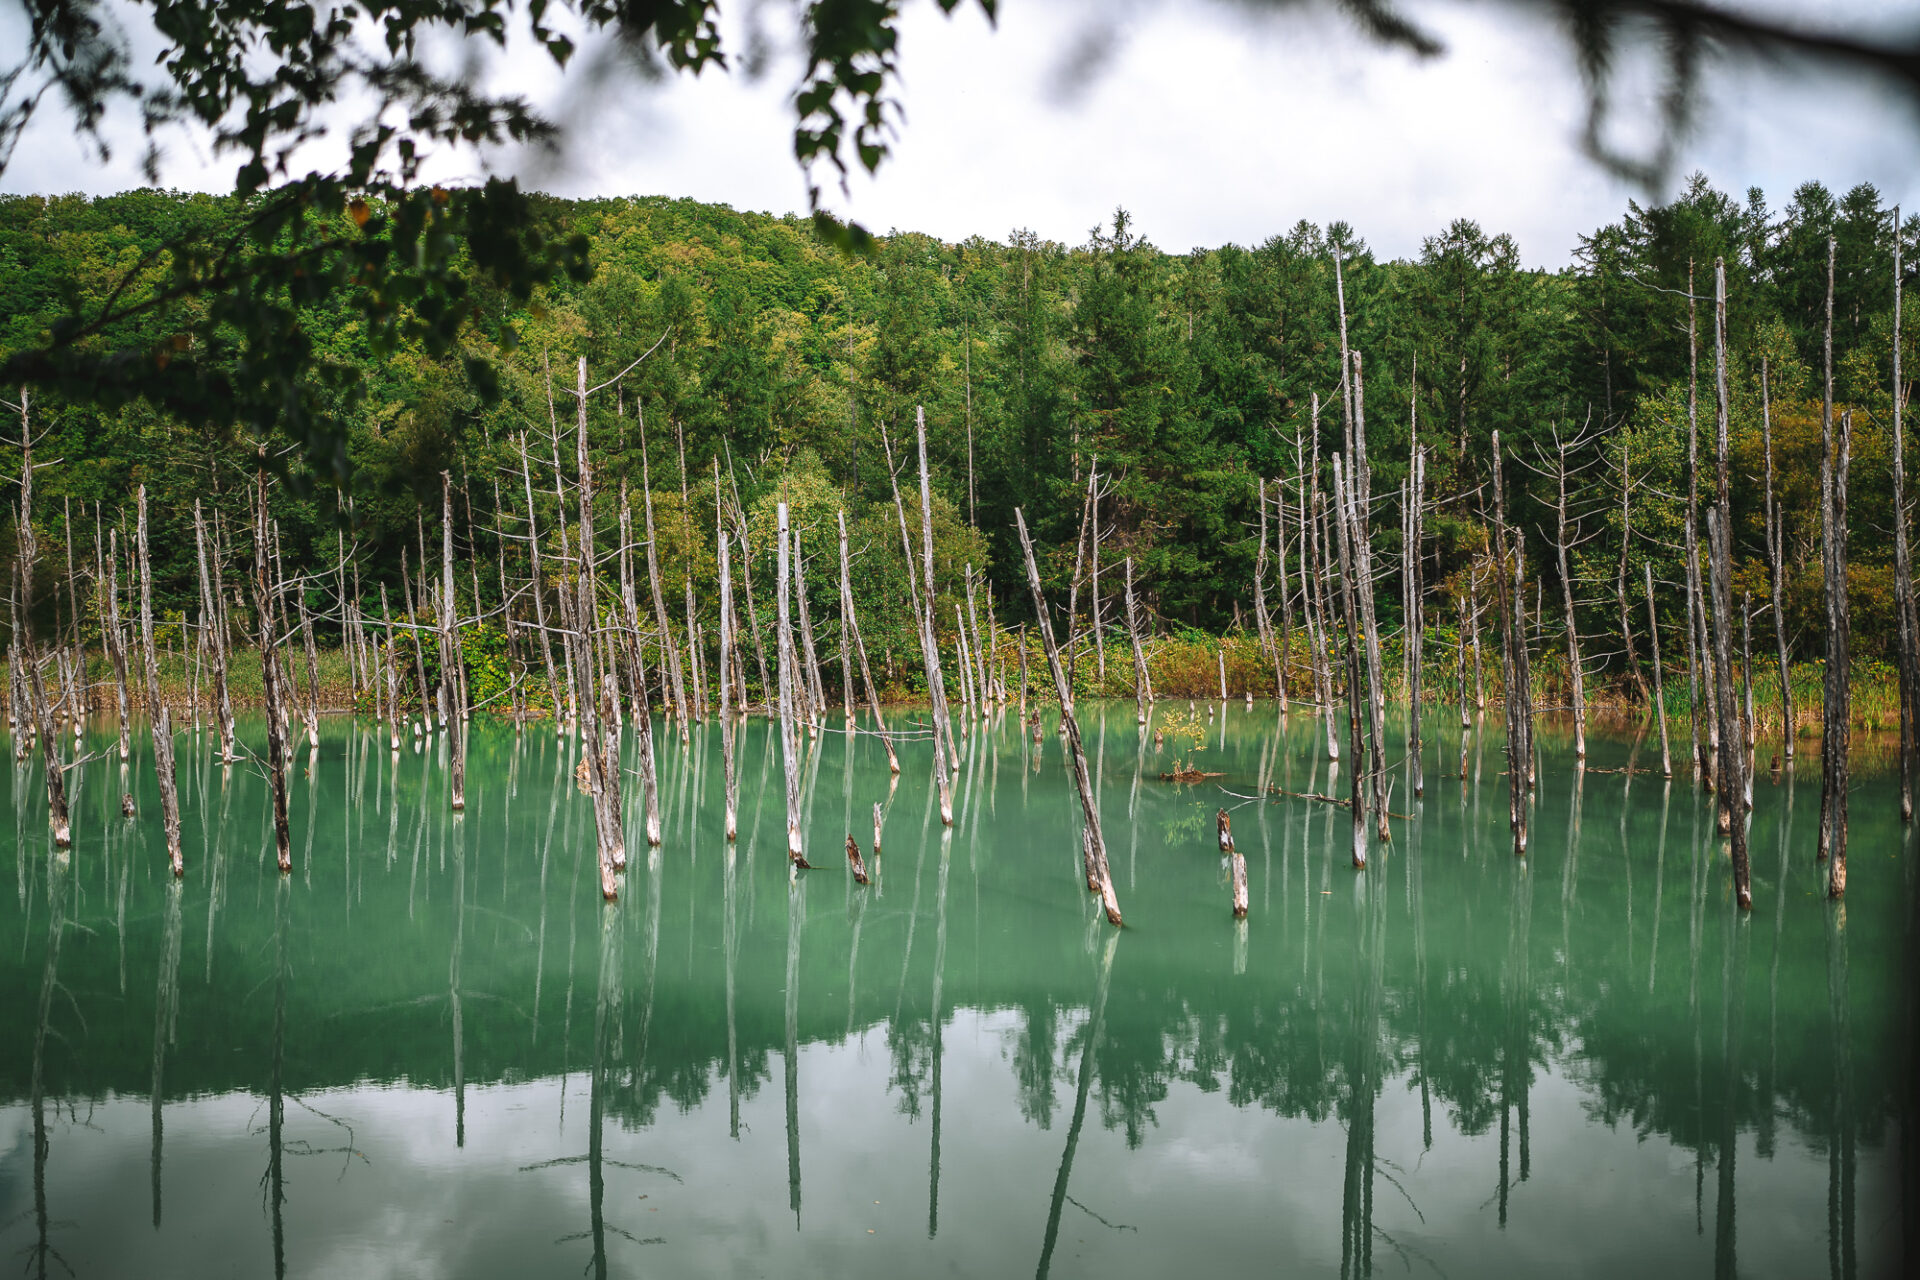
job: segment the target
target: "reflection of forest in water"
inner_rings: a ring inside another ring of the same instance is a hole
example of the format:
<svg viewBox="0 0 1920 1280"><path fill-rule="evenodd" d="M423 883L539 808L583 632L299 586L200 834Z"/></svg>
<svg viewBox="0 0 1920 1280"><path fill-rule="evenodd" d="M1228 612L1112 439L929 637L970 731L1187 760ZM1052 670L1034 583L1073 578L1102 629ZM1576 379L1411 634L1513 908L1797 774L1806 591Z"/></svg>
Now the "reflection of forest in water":
<svg viewBox="0 0 1920 1280"><path fill-rule="evenodd" d="M1343 1256L1356 1271L1375 1266L1374 1196L1400 1196L1376 1155L1375 1111L1389 1090L1417 1097L1424 1149L1458 1135L1497 1137L1496 1212L1532 1173L1535 1089L1550 1072L1578 1084L1589 1120L1662 1137L1693 1153L1700 1219L1730 1266L1739 1141L1771 1160L1785 1130L1828 1155L1835 1266L1853 1271L1857 1157L1911 1126L1914 863L1888 795L1857 795L1853 889L1843 910L1816 895L1811 854L1817 791L1760 781L1753 830L1757 910L1744 920L1731 907L1726 861L1699 792L1655 777L1544 768L1531 858L1511 857L1496 743L1474 743L1467 784L1441 777L1365 874L1347 867L1345 814L1314 801L1236 807L1234 824L1253 879L1251 920L1234 924L1209 834L1217 790L1167 787L1127 708L1088 728L1128 930L1109 931L1076 881L1075 806L1053 737L1034 747L1014 723L976 734L961 765L954 827L944 831L913 762L892 790L878 747L825 734L811 749L806 784L810 848L831 851L886 804L886 841L871 890L857 889L835 858L794 882L784 866L778 762L764 724L747 730L738 846L720 839L717 743L662 754L666 845L637 851L617 906L598 903L587 801L573 788L570 745L548 733L482 732L472 746L467 816L451 817L435 753L392 755L340 724L294 786L295 875L274 873L261 778L182 751L189 868L184 884L167 877L157 834L118 817L118 762L88 764L76 787L74 851L50 853L32 775L13 769L15 897L0 913L0 1011L21 1033L0 1054L0 1097L29 1111L36 1172L60 1120L114 1095L152 1100L153 1215L160 1216L165 1102L243 1090L260 1096L277 1245L287 1099L370 1080L451 1091L456 1145L466 1143L466 1091L479 1084L588 1073L592 1113L588 1150L595 1256L603 1258L601 1116L632 1132L727 1097L731 1128L763 1088L785 1093L791 1212L802 1214L801 1047L876 1031L888 1057L886 1105L928 1127L931 1233L938 1228L941 1141L949 1056L984 1050L948 1042L957 1009L1005 1014L989 1070L1010 1073L1023 1122L1064 1133L1042 1268L1051 1254L1080 1136L1090 1122L1150 1149L1172 1085L1343 1131ZM1283 735L1271 712L1231 710L1210 750L1228 788L1337 793L1303 716ZM36 1177L37 1215L44 1264L51 1218ZM308 1136L299 1155L334 1148Z"/></svg>

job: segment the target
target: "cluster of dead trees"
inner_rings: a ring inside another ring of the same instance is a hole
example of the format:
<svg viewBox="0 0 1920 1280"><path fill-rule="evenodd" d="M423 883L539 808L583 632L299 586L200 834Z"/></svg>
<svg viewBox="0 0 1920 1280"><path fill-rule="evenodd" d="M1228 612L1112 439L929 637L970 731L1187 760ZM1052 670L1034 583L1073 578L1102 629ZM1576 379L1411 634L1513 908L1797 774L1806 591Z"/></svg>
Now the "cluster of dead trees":
<svg viewBox="0 0 1920 1280"><path fill-rule="evenodd" d="M310 749L319 746L319 625L340 635L350 698L371 707L393 750L444 734L451 809L464 809L467 724L476 707L467 639L481 622L505 634L505 685L487 694L519 727L545 714L583 743L580 781L593 800L604 893L614 898L627 855L622 811L634 791L650 845L662 839L651 705L663 706L665 732L688 744L692 724L717 718L722 736L728 839L738 826L734 733L755 708L779 721L786 780L789 859L807 868L800 799L805 755L833 702L826 673L836 657L843 732L877 735L894 773L901 767L856 611L845 511L838 513L838 616L817 627L807 561L785 499L776 504L771 645L752 571L757 549L731 466L712 459L718 631L708 636L689 563L675 603L664 580L643 434L638 521L628 486L601 483L588 446L588 407L652 351L591 387L585 356L576 363L569 425L548 371L549 430L530 429L515 442L524 519L495 491L493 606L486 607L467 482L464 565L457 554L454 478L441 473L438 546L429 541L425 509L396 583L376 582L379 617L362 612L361 556L342 534L332 564L287 567L270 501L277 482L263 443L244 518L193 509L199 601L184 719L197 734L205 711L224 762L244 757L234 730L232 640L237 633L260 657L276 851L288 868L287 778L297 716ZM1468 574L1426 582L1429 502L1416 399L1410 403L1405 480L1397 494L1375 494L1362 353L1348 347L1342 262L1333 262L1340 317L1339 445L1322 464L1319 396L1294 444L1294 475L1257 482L1258 544L1250 591L1254 630L1284 716L1302 689L1331 758L1351 760L1352 863L1365 867L1370 841L1389 841L1387 704L1378 589L1393 570L1375 555L1377 512L1398 505L1406 744L1413 792L1424 791L1427 603L1451 594L1455 624L1451 689L1440 679L1432 700L1457 702L1464 741L1488 695L1481 632L1497 628L1513 844L1524 855L1538 770L1534 660L1548 651L1547 582L1554 578L1577 762L1586 759L1587 701L1573 559L1598 508L1580 462L1593 438L1588 427L1509 460L1496 433L1481 502L1490 539ZM1734 593L1725 268L1714 262L1712 294L1688 300L1695 371L1688 388L1682 645L1688 689L1687 767L1716 798L1741 906L1752 905L1746 835L1757 724L1751 677L1752 601ZM953 822L952 784L970 727L1014 700L1008 650L1015 654L1021 714L1028 704L1028 636L1001 627L986 579L967 564L961 593L938 598L925 415L915 417L919 520L910 520L891 440L882 432L912 617L931 708L926 729L943 823ZM1038 639L1082 809L1085 877L1113 924L1121 920L1074 708L1075 665L1090 652L1104 681L1107 634L1125 628L1141 724L1155 695L1132 558L1122 558L1119 619L1101 595L1102 517L1113 484L1090 456L1061 639L1057 635L1024 512L1014 513ZM40 745L54 841L71 842L63 775L88 757L62 758L61 727L70 727L76 752L91 697L69 508L64 624L38 637L31 605L40 556L34 513L36 427L25 391L18 402L22 464L11 607L8 707L21 759ZM135 706L148 710L171 865L182 872L173 754L179 729L160 683L145 487L133 494L131 538L110 529L88 574L125 762ZM1834 897L1845 891L1848 744L1847 492L1853 417L1833 410L1831 243L1820 490L1827 649L1819 848ZM1901 709L1901 812L1911 818L1920 664L1906 530L1900 356L1895 342L1892 441ZM1631 597L1632 476L1620 450L1620 550L1612 575L1620 645L1660 730L1662 772L1673 770L1652 563L1642 560L1651 686L1641 673ZM1793 758L1795 722L1781 605L1783 518L1774 491L1771 409L1762 365L1767 554L1785 756ZM1527 562L1526 540L1509 519L1508 462L1541 475L1553 490L1552 573ZM1711 304L1712 455L1702 458L1698 302ZM682 441L680 520L693 521ZM952 694L941 635L951 620ZM1222 653L1219 697L1230 696ZM863 699L873 727L855 723Z"/></svg>

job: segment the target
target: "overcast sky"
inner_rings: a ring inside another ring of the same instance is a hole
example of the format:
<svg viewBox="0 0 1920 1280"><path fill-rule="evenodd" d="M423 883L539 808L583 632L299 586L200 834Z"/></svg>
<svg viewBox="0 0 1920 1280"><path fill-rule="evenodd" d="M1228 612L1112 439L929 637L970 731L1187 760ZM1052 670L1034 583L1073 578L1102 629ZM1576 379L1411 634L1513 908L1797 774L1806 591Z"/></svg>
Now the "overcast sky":
<svg viewBox="0 0 1920 1280"><path fill-rule="evenodd" d="M1152 241L1169 250L1261 240L1302 220L1347 219L1382 257L1417 255L1421 240L1459 216L1514 235L1528 264L1563 265L1580 234L1619 217L1627 199L1648 193L1605 172L1579 150L1585 99L1559 30L1516 6L1408 0L1403 10L1446 42L1447 54L1430 62L1370 43L1329 5L1265 16L1218 0L1002 0L997 31L968 3L950 19L924 0L909 6L901 37L905 123L880 174L830 202L876 231L913 228L951 240L1027 228L1074 245L1120 205ZM470 179L490 168L519 174L525 184L570 195L668 194L781 213L805 208L805 184L791 157L791 95L800 64L777 51L763 73L677 77L657 86L626 76L585 95L536 58L498 59L486 78L526 93L563 119L569 146L557 160L510 154L454 157L437 176ZM1778 210L1798 183L1814 177L1839 190L1870 180L1890 199L1920 208L1920 128L1911 107L1861 75L1822 76L1746 64L1709 66L1701 124L1682 147L1675 179L1696 168L1735 193L1759 184ZM108 192L139 184L139 138L129 118L115 121L116 155L104 165L75 146L70 122L48 110L23 140L0 184L9 190ZM1893 0L1744 0L1822 26L1861 28L1910 11ZM163 182L211 191L230 187L233 162L180 135L169 135ZM1645 143L1655 80L1645 59L1622 68L1617 140ZM742 49L750 7L735 3L728 40ZM774 0L765 28L782 39L785 8Z"/></svg>

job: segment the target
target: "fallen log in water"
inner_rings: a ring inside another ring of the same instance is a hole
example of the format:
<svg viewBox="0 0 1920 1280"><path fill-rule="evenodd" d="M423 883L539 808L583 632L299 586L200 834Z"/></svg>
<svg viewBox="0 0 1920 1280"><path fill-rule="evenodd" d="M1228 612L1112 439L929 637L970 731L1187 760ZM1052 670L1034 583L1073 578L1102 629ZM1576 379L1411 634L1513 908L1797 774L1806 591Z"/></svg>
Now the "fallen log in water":
<svg viewBox="0 0 1920 1280"><path fill-rule="evenodd" d="M858 845L853 835L849 833L846 843L846 850L854 879L856 883L865 886L870 882Z"/></svg>

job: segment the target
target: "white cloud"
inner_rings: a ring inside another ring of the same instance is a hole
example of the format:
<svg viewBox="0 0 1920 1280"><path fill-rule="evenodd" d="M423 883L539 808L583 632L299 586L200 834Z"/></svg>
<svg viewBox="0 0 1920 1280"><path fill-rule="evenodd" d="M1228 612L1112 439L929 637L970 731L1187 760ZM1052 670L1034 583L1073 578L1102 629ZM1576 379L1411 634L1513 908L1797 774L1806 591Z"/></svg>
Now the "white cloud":
<svg viewBox="0 0 1920 1280"><path fill-rule="evenodd" d="M1407 256L1457 216L1515 235L1528 263L1564 264L1579 234L1616 217L1642 191L1603 171L1578 148L1585 106L1565 40L1548 20L1519 6L1416 0L1407 11L1448 43L1448 54L1431 62L1366 42L1345 18L1316 6L1255 17L1244 4L1005 0L997 31L970 5L946 18L931 4L910 5L901 31L903 130L878 178L856 177L848 199L830 187L830 204L875 229L920 229L950 240L1026 227L1071 244L1123 204L1144 233L1166 249L1263 240L1300 220L1349 220L1383 256ZM790 50L777 51L763 77L713 74L653 84L624 71L581 94L537 56L494 61L487 79L525 93L564 118L570 146L558 163L510 153L489 160L531 184L571 195L670 194L783 213L805 207L805 187L792 159L789 99L800 65ZM1726 190L1763 185L1777 209L1809 177L1841 189L1872 180L1888 198L1920 206L1919 131L1911 108L1862 76L1801 77L1788 67L1709 66L1702 124L1680 149L1675 177L1699 167ZM50 111L23 140L3 183L8 189L111 191L139 183L137 128L117 119L115 160L104 167L78 153L68 123ZM1615 137L1645 139L1656 81L1644 59L1626 60ZM168 184L218 190L233 166L175 138L162 177ZM1791 9L1805 20L1872 24L1902 12L1886 0ZM470 154L450 159L438 176L473 177L483 166ZM729 43L743 49L748 19L743 8L730 17Z"/></svg>

